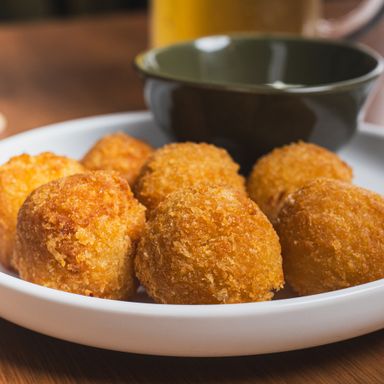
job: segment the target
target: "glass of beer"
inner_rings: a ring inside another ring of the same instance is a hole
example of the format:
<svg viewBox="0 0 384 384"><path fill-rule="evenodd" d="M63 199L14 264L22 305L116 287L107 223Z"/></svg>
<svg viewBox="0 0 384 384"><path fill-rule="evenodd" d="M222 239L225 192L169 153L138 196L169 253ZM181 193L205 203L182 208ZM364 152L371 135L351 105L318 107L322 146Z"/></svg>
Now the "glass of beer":
<svg viewBox="0 0 384 384"><path fill-rule="evenodd" d="M151 0L151 46L158 47L181 41L190 40L203 36L227 33L250 32L289 34L340 38L353 33L362 28L374 18L383 8L384 0L362 0L357 7L349 13L336 20L326 20L322 18L322 0Z"/></svg>

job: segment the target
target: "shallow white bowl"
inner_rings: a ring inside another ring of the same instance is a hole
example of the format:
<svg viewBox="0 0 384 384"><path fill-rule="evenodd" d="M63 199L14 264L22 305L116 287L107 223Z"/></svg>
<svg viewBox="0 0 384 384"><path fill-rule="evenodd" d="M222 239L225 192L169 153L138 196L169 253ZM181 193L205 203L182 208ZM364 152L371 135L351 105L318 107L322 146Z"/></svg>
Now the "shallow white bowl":
<svg viewBox="0 0 384 384"><path fill-rule="evenodd" d="M355 287L318 295L256 303L225 305L165 305L146 303L114 301L88 297L62 292L25 282L3 270L0 274L0 316L27 328L55 337L87 345L115 350L148 354L183 356L228 356L258 354L285 351L331 343L384 328L384 279ZM23 152L36 153L48 150L74 157L81 157L98 138L110 132L121 130L148 141L156 147L168 142L168 138L154 125L148 113L126 113L78 120L57 124L18 135L0 142L0 164L12 156ZM352 142L341 151L340 155L354 167L356 183L384 194L384 130L373 126L364 125Z"/></svg>

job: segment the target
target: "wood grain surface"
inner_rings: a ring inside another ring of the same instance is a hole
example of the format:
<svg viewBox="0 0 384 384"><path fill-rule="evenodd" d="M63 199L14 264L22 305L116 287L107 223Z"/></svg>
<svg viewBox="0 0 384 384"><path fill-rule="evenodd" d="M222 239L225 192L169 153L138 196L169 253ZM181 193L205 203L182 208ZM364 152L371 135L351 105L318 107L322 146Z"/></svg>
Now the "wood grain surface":
<svg viewBox="0 0 384 384"><path fill-rule="evenodd" d="M191 383L208 384L283 384L287 383L302 384L334 384L384 384L384 337L383 333L374 333L360 338L322 347L293 352L258 356L227 358L177 358L136 355L95 349L61 341L37 334L3 321L0 325L1 346L0 351L0 383L127 383L138 384L151 383L156 384Z"/></svg>
<svg viewBox="0 0 384 384"><path fill-rule="evenodd" d="M132 68L132 60L136 53L146 47L147 17L142 13L75 20L0 26L0 111L7 118L7 125L2 137L41 125L78 117L144 108L140 81ZM300 351L270 355L236 358L198 359L143 356L106 351L77 345L47 337L16 326L4 320L0 320L0 383L234 383L289 383L302 384L357 383L377 384L384 383L384 331L379 332L337 344ZM384 84L382 84L367 114L367 121L384 124ZM361 39L384 55L384 22L382 22Z"/></svg>
<svg viewBox="0 0 384 384"><path fill-rule="evenodd" d="M0 25L0 112L6 117L7 125L4 136L46 124L79 117L122 111L144 109L141 81L133 69L132 63L134 56L145 48L147 43L147 20L144 14L134 14L127 16L116 16L87 19L75 19L71 21L54 21L42 23Z"/></svg>

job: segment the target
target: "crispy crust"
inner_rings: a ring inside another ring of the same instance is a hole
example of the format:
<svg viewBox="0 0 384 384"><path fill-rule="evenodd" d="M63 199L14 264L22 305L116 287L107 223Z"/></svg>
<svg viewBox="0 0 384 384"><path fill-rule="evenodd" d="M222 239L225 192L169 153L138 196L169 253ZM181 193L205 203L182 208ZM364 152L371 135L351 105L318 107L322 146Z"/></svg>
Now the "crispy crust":
<svg viewBox="0 0 384 384"><path fill-rule="evenodd" d="M153 151L152 147L143 141L134 138L122 132L118 132L103 137L95 144L83 158L82 163L87 169L94 170L113 170L119 172L124 175L130 185L133 185L142 167L150 155Z"/></svg>
<svg viewBox="0 0 384 384"><path fill-rule="evenodd" d="M137 241L145 224L145 208L134 198L126 180L117 173L109 171L97 171L63 178L49 183L35 190L27 199L21 208L18 218L16 247L14 257L14 263L22 279L48 287L85 295L114 299L127 299L135 292L133 265L133 255Z"/></svg>
<svg viewBox="0 0 384 384"><path fill-rule="evenodd" d="M310 181L320 177L325 177L350 182L352 181L352 169L335 154L321 147L310 143L298 142L274 150L257 161L248 179L247 188L249 195L260 207L272 222L274 222L287 196Z"/></svg>
<svg viewBox="0 0 384 384"><path fill-rule="evenodd" d="M384 198L375 193L344 182L328 179L318 179L292 194L286 201L278 217L276 228L281 240L286 281L301 295L320 293L348 287L384 278Z"/></svg>
<svg viewBox="0 0 384 384"><path fill-rule="evenodd" d="M14 245L17 214L19 209L26 198L34 189L52 180L60 178L69 175L84 172L84 168L75 160L49 153L42 153L35 156L25 154L11 158L9 161L0 167L0 262L9 269Z"/></svg>
<svg viewBox="0 0 384 384"><path fill-rule="evenodd" d="M135 264L136 274L154 300L161 303L184 304L235 303L269 300L273 297L273 290L278 290L284 285L282 263L278 238L271 224L257 206L240 191L217 186L201 186L197 188L180 189L168 196L153 212L139 243Z"/></svg>
<svg viewBox="0 0 384 384"><path fill-rule="evenodd" d="M209 144L185 142L186 143L175 143L167 145L154 152L142 170L135 187L135 193L137 197L148 209L152 210L169 194L181 188L191 187L209 183L214 184L219 184L238 189L244 190L244 178L238 174L239 168L238 164L236 164L225 150Z"/></svg>

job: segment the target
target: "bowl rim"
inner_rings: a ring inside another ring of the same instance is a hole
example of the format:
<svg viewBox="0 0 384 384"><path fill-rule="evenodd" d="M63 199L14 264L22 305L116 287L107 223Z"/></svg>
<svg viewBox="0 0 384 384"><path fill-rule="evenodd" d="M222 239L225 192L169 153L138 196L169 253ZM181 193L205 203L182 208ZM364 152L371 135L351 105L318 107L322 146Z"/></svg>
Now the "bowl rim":
<svg viewBox="0 0 384 384"><path fill-rule="evenodd" d="M313 37L313 38L290 35L278 34L263 34L246 32L238 33L224 34L207 36L158 48L149 49L138 54L134 59L133 64L135 69L145 78L151 78L186 85L197 88L247 93L268 94L299 94L330 93L348 90L360 84L365 83L378 77L383 73L384 67L384 58L375 50L363 44L349 41L335 40ZM372 70L360 76L345 80L311 86L296 87L279 89L260 84L251 84L232 82L228 83L194 80L181 76L175 76L151 69L146 66L145 61L148 57L155 56L160 53L171 50L178 47L196 45L196 42L208 39L217 39L220 38L225 38L231 41L237 41L246 39L250 40L265 41L277 40L286 41L295 41L300 43L309 42L309 43L343 47L351 49L367 56L375 60L376 64Z"/></svg>

